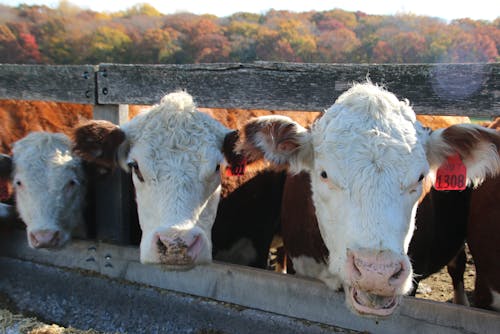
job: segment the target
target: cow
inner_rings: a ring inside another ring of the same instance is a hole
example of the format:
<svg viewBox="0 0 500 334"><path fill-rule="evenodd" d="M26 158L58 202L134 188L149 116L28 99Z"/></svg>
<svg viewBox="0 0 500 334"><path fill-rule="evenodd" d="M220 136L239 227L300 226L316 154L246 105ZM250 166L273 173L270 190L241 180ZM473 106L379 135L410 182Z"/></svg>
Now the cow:
<svg viewBox="0 0 500 334"><path fill-rule="evenodd" d="M469 305L464 286L464 275L466 264L465 242L466 236L466 229L469 211L470 198L472 187L470 186L461 191L439 191L434 189L428 179L424 184L424 189L420 198L415 220L415 230L409 246L408 254L412 262L414 274L414 282L413 287L409 294L415 296L420 281L439 271L446 265L452 281L453 289L453 302L457 304ZM434 130L448 127L455 124L471 122L469 117L418 115L417 120L424 126Z"/></svg>
<svg viewBox="0 0 500 334"><path fill-rule="evenodd" d="M72 143L66 135L59 133L33 132L13 144L12 157L2 154L2 172L4 176L11 174L14 187L16 208L21 219L25 223L28 243L31 248L61 248L71 239L72 235L87 236L83 215L86 191L86 178L81 159L71 153Z"/></svg>
<svg viewBox="0 0 500 334"><path fill-rule="evenodd" d="M415 220L415 230L409 246L408 254L412 262L414 274L414 286L409 294L415 296L420 281L439 271L446 266L452 281L453 289L453 303L469 306L469 302L465 292L463 275L465 271L466 261L465 244L471 194L473 190L472 185L461 191L439 191L431 187L425 191L425 197L419 202Z"/></svg>
<svg viewBox="0 0 500 334"><path fill-rule="evenodd" d="M436 171L448 157L457 154L467 169L467 182L480 182L486 175L498 173L500 162L496 147L500 146L500 137L496 132L470 124L456 125L441 130L431 131L421 126L407 100L401 101L393 94L380 86L368 82L355 85L341 95L331 107L307 130L289 118L281 116L265 116L254 119L242 128L236 150L250 163L264 159L279 167L286 167L290 174L300 178L308 174L310 187L305 187L299 201L304 201L300 207L296 201L289 206L289 196L301 196L298 192L293 193L287 189L294 180L287 177L284 191L282 217L284 243L298 274L320 278L329 287L336 290L344 287L347 305L353 312L366 316L383 317L391 315L399 304L401 296L409 292L412 286L412 266L407 253L414 227L416 210L424 179L435 177ZM321 245L309 243L308 236L321 235L325 249L318 249Z"/></svg>
<svg viewBox="0 0 500 334"><path fill-rule="evenodd" d="M212 258L212 248L211 231L215 218L220 196L221 184L220 167L224 160L224 146L231 146L230 139L234 136L234 132L206 114L196 109L192 96L186 92L178 91L167 95L161 99L160 103L141 113L120 127L104 121L90 121L80 126L75 130L73 151L88 162L111 168L120 167L127 172L131 172L135 189L139 221L142 233L140 244L140 261L144 263L161 264L171 268L188 268L198 264L211 262Z"/></svg>
<svg viewBox="0 0 500 334"><path fill-rule="evenodd" d="M467 242L475 264L476 272L475 286L473 296L474 306L482 308L500 311L500 266L499 262L500 256L500 209L498 205L500 198L500 176L488 178L477 188L472 191L471 198L469 219L467 227ZM489 125L489 128L499 130L500 128L500 119L497 119Z"/></svg>

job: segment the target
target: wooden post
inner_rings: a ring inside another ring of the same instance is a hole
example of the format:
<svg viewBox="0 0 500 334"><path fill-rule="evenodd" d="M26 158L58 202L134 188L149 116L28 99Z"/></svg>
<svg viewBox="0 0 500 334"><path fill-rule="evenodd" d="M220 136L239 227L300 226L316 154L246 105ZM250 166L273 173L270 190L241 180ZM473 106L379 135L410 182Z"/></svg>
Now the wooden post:
<svg viewBox="0 0 500 334"><path fill-rule="evenodd" d="M132 234L138 230L135 210L132 180L130 175L118 168L111 173L98 178L95 185L96 210L95 214L97 239L103 241L123 245L129 244L138 240L132 240ZM94 105L94 119L106 120L118 125L125 123L128 119L128 105Z"/></svg>

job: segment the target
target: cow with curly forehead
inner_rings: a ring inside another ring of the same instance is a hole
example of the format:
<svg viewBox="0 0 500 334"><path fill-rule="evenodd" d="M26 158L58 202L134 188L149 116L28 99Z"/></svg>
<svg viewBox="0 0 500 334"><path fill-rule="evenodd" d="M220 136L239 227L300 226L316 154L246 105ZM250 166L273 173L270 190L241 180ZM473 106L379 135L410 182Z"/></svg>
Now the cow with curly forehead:
<svg viewBox="0 0 500 334"><path fill-rule="evenodd" d="M159 104L140 114L120 127L104 121L91 121L76 129L74 151L85 159L102 166L112 168L116 165L132 173L142 237L140 244L140 259L142 263L154 263L177 267L187 267L211 261L212 257L211 229L215 219L220 196L221 182L219 168L224 159L223 151L225 139L231 137L233 132L208 115L197 110L191 96L184 92L175 92L165 96Z"/></svg>
<svg viewBox="0 0 500 334"><path fill-rule="evenodd" d="M433 132L421 126L407 100L400 101L394 94L369 82L355 85L341 95L333 105L307 130L286 116L263 116L250 121L243 129L237 151L246 156L248 162L264 159L278 166L288 168L289 174L285 183L281 217L284 245L297 273L322 279L332 289L343 288L346 294L346 303L356 313L368 316L384 317L392 314L397 307L401 296L409 292L412 285L412 265L407 253L415 224L415 214L425 178L435 178L437 169L452 156L462 164L467 175L460 175L463 186L471 182L480 182L485 176L496 174L500 169L500 134L492 130L469 124L460 124Z"/></svg>

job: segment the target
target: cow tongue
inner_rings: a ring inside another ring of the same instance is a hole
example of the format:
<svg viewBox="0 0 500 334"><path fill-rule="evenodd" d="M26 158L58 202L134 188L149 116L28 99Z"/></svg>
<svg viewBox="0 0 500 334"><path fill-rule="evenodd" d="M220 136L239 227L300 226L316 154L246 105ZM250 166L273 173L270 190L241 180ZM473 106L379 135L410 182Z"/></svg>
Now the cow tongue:
<svg viewBox="0 0 500 334"><path fill-rule="evenodd" d="M397 296L382 296L362 291L352 287L348 290L350 290L350 295L353 306L356 311L362 314L372 315L379 316L387 316L393 313L393 312L399 303L399 300Z"/></svg>

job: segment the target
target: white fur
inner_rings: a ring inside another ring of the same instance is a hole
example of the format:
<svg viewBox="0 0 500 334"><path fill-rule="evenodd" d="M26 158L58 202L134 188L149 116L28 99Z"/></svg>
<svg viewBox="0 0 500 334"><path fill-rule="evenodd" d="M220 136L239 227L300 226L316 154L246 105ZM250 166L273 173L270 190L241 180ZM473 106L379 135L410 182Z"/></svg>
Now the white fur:
<svg viewBox="0 0 500 334"><path fill-rule="evenodd" d="M21 218L26 224L28 233L33 231L46 229L59 231L61 238L60 247L71 238L71 233L77 228L82 229L83 223L83 210L85 194L85 177L80 158L74 157L71 153L71 141L63 134L57 134L41 132L33 132L13 145L13 161L14 165L13 182L15 188L16 206Z"/></svg>
<svg viewBox="0 0 500 334"><path fill-rule="evenodd" d="M135 173L133 177L137 200L140 225L143 233L140 248L141 261L157 263L159 260L154 239L156 233L168 233L175 230L184 235L191 233L194 228L203 235L205 247L196 262L207 262L211 260L211 230L215 217L220 191L220 175L216 168L224 159L221 151L224 138L229 131L213 118L197 110L190 95L182 91L165 96L159 104L137 116L122 127L127 139L123 146L127 148L121 156L120 165L128 171L127 162L136 161L145 182L140 181Z"/></svg>

